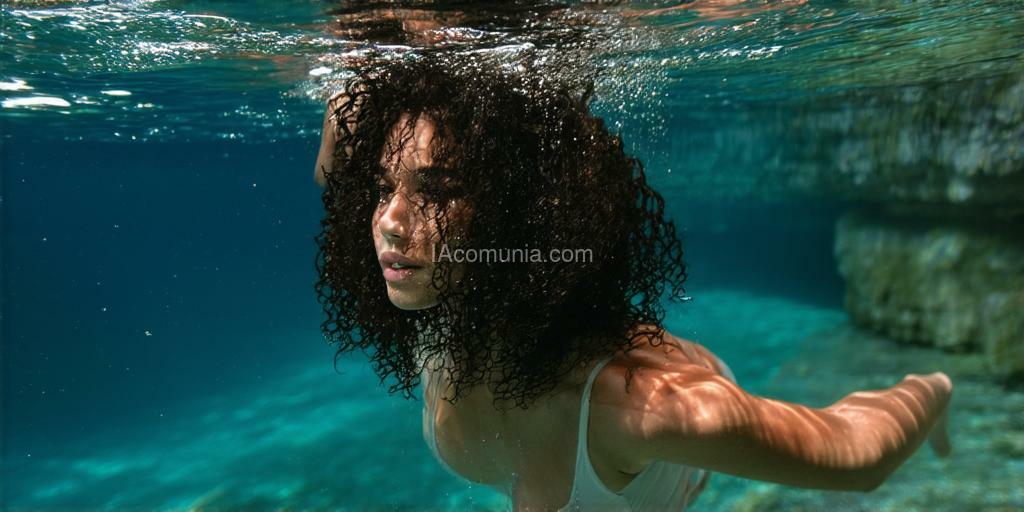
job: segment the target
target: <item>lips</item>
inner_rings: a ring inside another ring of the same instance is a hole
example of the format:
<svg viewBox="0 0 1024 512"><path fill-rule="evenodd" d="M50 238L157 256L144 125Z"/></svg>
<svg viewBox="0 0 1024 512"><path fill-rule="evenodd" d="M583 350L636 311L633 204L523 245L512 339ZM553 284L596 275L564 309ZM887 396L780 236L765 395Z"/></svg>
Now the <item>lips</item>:
<svg viewBox="0 0 1024 512"><path fill-rule="evenodd" d="M389 282L398 282L409 278L416 272L424 268L424 265L419 264L414 260L394 251L388 251L381 254L379 258L385 280ZM395 268L396 265L401 268Z"/></svg>

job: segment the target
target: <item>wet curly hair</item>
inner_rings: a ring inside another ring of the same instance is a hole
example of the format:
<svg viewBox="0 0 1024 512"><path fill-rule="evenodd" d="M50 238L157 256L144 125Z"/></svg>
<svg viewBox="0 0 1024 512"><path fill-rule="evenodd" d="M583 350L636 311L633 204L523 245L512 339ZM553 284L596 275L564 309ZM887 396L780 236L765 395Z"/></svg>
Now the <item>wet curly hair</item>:
<svg viewBox="0 0 1024 512"><path fill-rule="evenodd" d="M317 239L315 291L327 317L320 328L329 342L337 343L336 363L342 354L359 349L367 355L382 383L393 377L389 392L411 397L427 360L440 360L451 378L453 403L478 384L488 383L498 409L510 404L524 408L551 391L575 368L622 350L636 349L638 341L662 342L663 297L682 298L686 274L682 246L673 223L665 218L663 198L647 184L642 163L624 152L622 140L589 110L594 77L526 65L509 65L474 55L429 54L369 66L343 85L346 100L334 106L337 142L322 197L325 213ZM443 136L432 148L433 158L458 174L458 192L439 192L430 198L440 243L466 248L528 248L546 256L551 249L589 250L590 260L570 263L486 261L465 264L460 279L452 280L453 263L437 262L433 277L440 304L421 311L400 310L389 301L368 225L379 203L380 160L387 150L387 135L404 114L429 117ZM472 207L472 216L455 227L449 221L452 198ZM553 75L576 77L559 82Z"/></svg>

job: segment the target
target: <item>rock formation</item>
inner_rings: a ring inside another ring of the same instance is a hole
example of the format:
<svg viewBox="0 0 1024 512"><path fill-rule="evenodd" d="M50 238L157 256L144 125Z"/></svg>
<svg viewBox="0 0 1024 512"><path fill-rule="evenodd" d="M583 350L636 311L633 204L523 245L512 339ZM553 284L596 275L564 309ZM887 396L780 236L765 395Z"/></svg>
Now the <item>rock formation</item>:
<svg viewBox="0 0 1024 512"><path fill-rule="evenodd" d="M846 282L845 306L853 320L898 341L931 345L954 351L982 350L991 370L1002 377L1024 373L1024 228L1021 223L941 218L902 214L857 212L846 214L837 224L835 251L840 273Z"/></svg>

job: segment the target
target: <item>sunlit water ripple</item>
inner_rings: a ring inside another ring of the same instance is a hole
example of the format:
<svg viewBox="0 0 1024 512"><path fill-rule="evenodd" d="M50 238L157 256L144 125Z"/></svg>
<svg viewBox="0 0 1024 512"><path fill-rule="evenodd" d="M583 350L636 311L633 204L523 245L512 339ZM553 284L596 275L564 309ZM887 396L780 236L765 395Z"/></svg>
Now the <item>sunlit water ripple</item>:
<svg viewBox="0 0 1024 512"><path fill-rule="evenodd" d="M1016 2L967 2L939 6L878 1L869 6L837 3L697 1L673 9L670 2L599 3L589 2L515 4L514 8L489 2L432 8L430 3L390 10L302 1L283 8L271 2L249 2L243 8L227 2L137 1L107 2L7 2L3 8L3 70L0 74L1 117L11 128L49 123L74 126L59 136L81 140L146 140L159 141L233 139L261 142L312 135L324 96L371 55L400 54L430 46L447 46L462 50L528 51L536 59L569 52L582 65L605 69L598 87L598 109L615 119L616 126L646 135L663 133L674 111L702 110L722 118L739 108L761 105L831 108L830 98L860 90L885 89L1020 75L1024 70L1024 15Z"/></svg>

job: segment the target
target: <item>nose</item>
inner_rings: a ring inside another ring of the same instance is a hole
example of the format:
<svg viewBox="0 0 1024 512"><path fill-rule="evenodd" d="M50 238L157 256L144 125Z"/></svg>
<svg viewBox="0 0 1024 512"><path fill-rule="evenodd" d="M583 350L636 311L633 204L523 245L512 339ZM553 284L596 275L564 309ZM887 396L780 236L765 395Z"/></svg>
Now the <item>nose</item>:
<svg viewBox="0 0 1024 512"><path fill-rule="evenodd" d="M397 191L381 206L383 209L378 219L378 228L383 238L393 243L395 243L407 238L408 232L410 234L409 201L405 194L401 191Z"/></svg>

